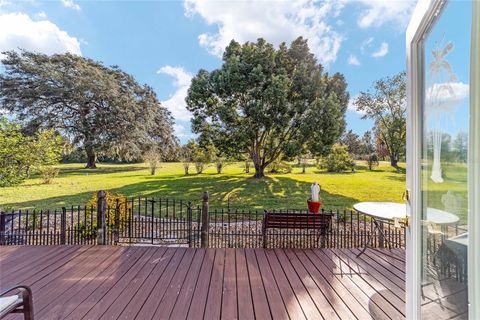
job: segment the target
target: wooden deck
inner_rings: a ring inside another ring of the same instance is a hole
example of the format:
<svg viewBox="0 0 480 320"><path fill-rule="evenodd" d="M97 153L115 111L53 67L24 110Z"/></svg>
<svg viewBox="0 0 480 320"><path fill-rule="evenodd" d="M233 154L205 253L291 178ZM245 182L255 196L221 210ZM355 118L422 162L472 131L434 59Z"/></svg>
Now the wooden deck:
<svg viewBox="0 0 480 320"><path fill-rule="evenodd" d="M385 251L369 250L359 258L355 258L356 249L295 250L233 249L197 249L153 247L91 246L24 246L20 247L0 247L0 286L4 288L18 284L27 284L33 288L35 315L39 319L235 319L403 319L405 312L404 252L400 250Z"/></svg>

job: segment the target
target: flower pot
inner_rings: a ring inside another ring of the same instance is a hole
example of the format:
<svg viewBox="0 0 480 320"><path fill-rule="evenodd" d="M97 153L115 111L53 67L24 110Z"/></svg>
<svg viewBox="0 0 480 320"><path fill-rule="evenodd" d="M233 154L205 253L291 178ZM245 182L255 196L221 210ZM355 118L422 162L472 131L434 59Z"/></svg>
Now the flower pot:
<svg viewBox="0 0 480 320"><path fill-rule="evenodd" d="M315 213L315 214L319 213L319 211L321 206L321 202L317 202L309 200L307 200L308 208L308 212L311 213Z"/></svg>

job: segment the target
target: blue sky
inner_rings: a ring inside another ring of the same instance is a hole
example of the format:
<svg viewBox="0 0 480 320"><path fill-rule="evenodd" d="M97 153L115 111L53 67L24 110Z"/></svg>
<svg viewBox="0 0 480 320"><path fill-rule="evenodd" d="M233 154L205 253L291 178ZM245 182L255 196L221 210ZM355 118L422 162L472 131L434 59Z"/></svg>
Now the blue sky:
<svg viewBox="0 0 480 320"><path fill-rule="evenodd" d="M172 112L176 120L176 131L181 141L185 141L192 136L190 131L189 114L185 109L184 97L191 77L201 68L211 70L221 66L220 55L226 44L233 38L240 42L255 41L259 36L276 45L283 41L288 43L298 36L308 38L311 49L328 72L342 72L346 77L351 98L369 88L375 80L405 70L405 30L415 3L411 1L313 1L309 0L293 1L212 1L208 0L162 1L82 1L74 0L50 1L30 0L26 1L0 0L0 51L21 47L46 53L63 52L68 51L101 61L108 65L117 65L135 76L140 83L147 83L155 89L160 99ZM361 120L361 115L352 106L347 112L347 127L359 134L371 129L373 123L369 120Z"/></svg>

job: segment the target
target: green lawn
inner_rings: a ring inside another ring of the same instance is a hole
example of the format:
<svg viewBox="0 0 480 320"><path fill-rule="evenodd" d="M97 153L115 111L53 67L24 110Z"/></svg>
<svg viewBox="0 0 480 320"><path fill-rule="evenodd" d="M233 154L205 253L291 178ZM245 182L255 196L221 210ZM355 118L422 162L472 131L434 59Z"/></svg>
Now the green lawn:
<svg viewBox="0 0 480 320"><path fill-rule="evenodd" d="M0 188L0 207L5 210L34 208L41 209L54 209L72 205L82 205L91 197L92 193L102 189L109 190L131 196L145 195L159 197L172 197L197 203L201 201L202 191L209 191L211 207L217 208L226 207L229 197L232 208L267 208L271 209L290 208L305 209L311 182L316 181L322 186L321 199L325 208L337 209L351 208L354 203L361 201L401 201L401 196L405 186L405 173L398 172L390 167L388 163L382 163L375 171L368 171L363 163L359 163L356 172L337 174L325 172L312 167L308 168L306 174L301 173L298 167L290 174L275 174L261 180L251 178L251 174L244 174L241 163L234 163L227 166L222 174L216 174L215 168L211 165L202 175L192 174L185 177L181 163L163 163L155 176L151 176L146 164L101 164L97 170L83 169L84 164L65 164L60 166L61 170L60 176L50 185L43 184L38 177L33 177L18 187Z"/></svg>

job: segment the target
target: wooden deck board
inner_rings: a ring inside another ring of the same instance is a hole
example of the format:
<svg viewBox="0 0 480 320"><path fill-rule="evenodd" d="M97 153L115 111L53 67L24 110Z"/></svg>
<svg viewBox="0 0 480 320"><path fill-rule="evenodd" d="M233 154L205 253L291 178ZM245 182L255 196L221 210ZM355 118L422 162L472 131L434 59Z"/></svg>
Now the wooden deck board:
<svg viewBox="0 0 480 320"><path fill-rule="evenodd" d="M399 295L403 294L404 282L402 264L396 257L403 258L400 250L367 252L364 257L355 258L355 250L343 249L314 250L214 249L198 249L151 247L93 246L18 246L5 248L0 257L0 284L1 288L19 283L32 286L36 319L255 319L335 319L404 319L404 304ZM462 297L463 292L444 290L447 295L442 301L444 308L452 309L456 300Z"/></svg>

